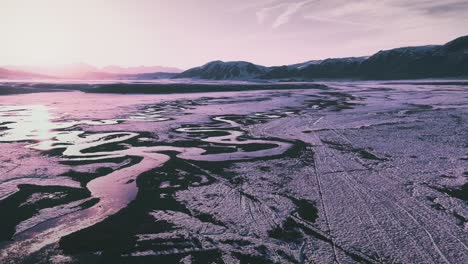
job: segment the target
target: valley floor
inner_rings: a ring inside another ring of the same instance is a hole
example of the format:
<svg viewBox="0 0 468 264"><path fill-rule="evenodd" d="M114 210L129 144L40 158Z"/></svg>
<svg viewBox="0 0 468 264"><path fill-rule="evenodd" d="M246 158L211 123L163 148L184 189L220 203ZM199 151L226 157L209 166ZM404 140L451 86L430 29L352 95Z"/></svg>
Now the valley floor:
<svg viewBox="0 0 468 264"><path fill-rule="evenodd" d="M329 82L307 89L156 95L93 94L78 92L62 92L4 96L0 97L0 227L0 263L468 263L468 155L468 97L466 85L423 83Z"/></svg>

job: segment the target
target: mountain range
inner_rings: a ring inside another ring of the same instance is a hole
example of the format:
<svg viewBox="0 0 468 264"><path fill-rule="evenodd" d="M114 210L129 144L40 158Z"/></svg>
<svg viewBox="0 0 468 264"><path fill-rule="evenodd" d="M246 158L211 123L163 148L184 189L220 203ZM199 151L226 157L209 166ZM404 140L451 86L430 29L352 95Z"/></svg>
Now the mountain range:
<svg viewBox="0 0 468 264"><path fill-rule="evenodd" d="M48 79L52 78L52 77L45 75L37 74L29 72L20 71L16 70L12 70L4 68L0 68L0 79Z"/></svg>
<svg viewBox="0 0 468 264"><path fill-rule="evenodd" d="M0 78L7 79L89 79L118 79L135 78L139 79L140 75L144 76L148 75L152 79L161 76L165 78L171 77L176 73L183 72L180 69L171 67L157 66L143 66L129 67L113 66L97 67L83 63L74 63L74 64L47 66L2 66L0 69ZM166 73L164 74L156 74L154 73Z"/></svg>
<svg viewBox="0 0 468 264"><path fill-rule="evenodd" d="M286 79L293 80L328 79L398 79L468 77L468 36L464 36L442 45L435 45L397 48L389 50L382 50L371 56L364 57L333 58L322 60L316 60L290 65L267 67L243 61L232 62L214 61L199 67L193 68L178 74L174 78L188 78L222 80L242 80L251 79L282 80Z"/></svg>
<svg viewBox="0 0 468 264"><path fill-rule="evenodd" d="M28 67L8 66L0 69L0 78L11 79L43 79L58 78L91 79L178 79L182 78L212 80L269 80L304 81L316 79L408 79L427 78L447 78L468 77L468 36L462 36L443 45L434 45L406 47L380 51L371 56L363 57L333 58L321 60L311 60L301 63L289 65L267 67L244 61L237 61L225 62L217 60L201 66L182 71L176 68L157 66L123 67L117 66L110 66L99 68L86 64L75 64L52 67Z"/></svg>

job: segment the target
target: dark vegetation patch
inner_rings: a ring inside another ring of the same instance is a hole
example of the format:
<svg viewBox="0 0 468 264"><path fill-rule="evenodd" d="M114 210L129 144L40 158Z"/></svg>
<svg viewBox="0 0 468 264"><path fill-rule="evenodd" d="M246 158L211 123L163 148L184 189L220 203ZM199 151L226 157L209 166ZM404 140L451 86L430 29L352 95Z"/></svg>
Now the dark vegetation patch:
<svg viewBox="0 0 468 264"><path fill-rule="evenodd" d="M244 184L246 180L243 176L239 175L236 175L232 177L229 177L228 181L232 184L236 186L239 186Z"/></svg>
<svg viewBox="0 0 468 264"><path fill-rule="evenodd" d="M276 144L247 144L243 145L239 145L239 150L246 152L251 152L273 148L277 146Z"/></svg>
<svg viewBox="0 0 468 264"><path fill-rule="evenodd" d="M292 197L287 197L292 200L297 207L296 211L301 218L310 222L315 223L315 222L318 217L318 210L315 206L315 203L309 201L304 199L296 199Z"/></svg>
<svg viewBox="0 0 468 264"><path fill-rule="evenodd" d="M362 148L357 148L351 145L347 144L343 144L331 141L323 140L322 141L322 142L328 145L332 148L343 152L351 152L356 154L362 158L370 160L384 161L388 160L384 158L380 158L368 151Z"/></svg>
<svg viewBox="0 0 468 264"><path fill-rule="evenodd" d="M456 198L460 199L466 202L468 201L468 183L466 183L459 188L444 188L438 187L434 188L441 192L445 193L450 196Z"/></svg>
<svg viewBox="0 0 468 264"><path fill-rule="evenodd" d="M271 260L268 259L268 258L260 256L243 254L238 252L237 252L233 254L239 261L239 264L272 264Z"/></svg>
<svg viewBox="0 0 468 264"><path fill-rule="evenodd" d="M244 126L247 126L267 123L268 122L273 119L282 118L289 116L283 112L290 112L297 113L297 111L289 110L276 109L269 112L262 113L258 113L255 115L233 115L225 116L225 119L233 121Z"/></svg>
<svg viewBox="0 0 468 264"><path fill-rule="evenodd" d="M96 164L97 161L95 160L64 160L62 161L59 162L65 165L74 166ZM127 159L128 161L128 157L117 157L115 158L109 158L99 159L98 163L121 163L126 161ZM134 157L136 163L137 160L139 162L140 157Z"/></svg>
<svg viewBox="0 0 468 264"><path fill-rule="evenodd" d="M92 199L91 199L81 204L80 203L80 207L83 209L86 209L91 207L97 204L100 200L99 198L94 198Z"/></svg>
<svg viewBox="0 0 468 264"><path fill-rule="evenodd" d="M222 222L213 217L213 215L207 213L201 212L194 212L194 217L195 217L200 220L200 221L214 224L220 226L226 227L226 225Z"/></svg>
<svg viewBox="0 0 468 264"><path fill-rule="evenodd" d="M455 212L453 212L453 216L457 219L459 223L458 224L463 227L464 227L467 222L468 222L468 219L461 215Z"/></svg>
<svg viewBox="0 0 468 264"><path fill-rule="evenodd" d="M39 210L65 204L78 200L86 198L90 196L89 190L84 189L59 186L43 186L22 184L24 185L18 185L19 191L3 200L0 203L0 212L2 212L2 216L0 218L0 241L10 239L15 232L15 228L19 223L28 219L37 214ZM27 202L32 195L36 195L37 199L34 201Z"/></svg>
<svg viewBox="0 0 468 264"><path fill-rule="evenodd" d="M303 239L303 235L299 230L297 225L294 221L289 218L280 226L277 226L268 232L270 237L280 240L290 242L294 242L298 243Z"/></svg>
<svg viewBox="0 0 468 264"><path fill-rule="evenodd" d="M361 104L356 102L350 102L353 101L361 100L361 99L350 94L339 92L323 92L319 93L326 96L321 97L313 96L308 96L314 99L305 100L304 102L307 108L326 109L337 112L348 109L352 109L356 106Z"/></svg>
<svg viewBox="0 0 468 264"><path fill-rule="evenodd" d="M419 113L425 111L431 110L434 108L430 105L416 104L410 104L410 105L412 108L411 109L406 111L407 114L412 114Z"/></svg>
<svg viewBox="0 0 468 264"><path fill-rule="evenodd" d="M349 109L353 109L358 104L342 100L326 99L319 99L315 100L306 100L305 102L308 106L310 108L317 107L320 109L330 109L328 110L339 112L343 110Z"/></svg>
<svg viewBox="0 0 468 264"><path fill-rule="evenodd" d="M344 98L352 100L356 100L357 98L354 96L350 94L342 92L334 92L329 91L325 92L320 92L320 94L328 95L331 96L339 98Z"/></svg>
<svg viewBox="0 0 468 264"><path fill-rule="evenodd" d="M90 172L80 172L71 170L59 176L67 176L78 182L80 182L81 187L85 187L88 182L98 177L104 176L112 172L112 168L106 167L102 167L97 169L94 173Z"/></svg>
<svg viewBox="0 0 468 264"><path fill-rule="evenodd" d="M433 82L390 82L384 83L382 84L391 85L435 85L439 86L452 85L457 85L464 86L468 85L468 82L464 81L459 81L453 80L455 81L451 81Z"/></svg>
<svg viewBox="0 0 468 264"><path fill-rule="evenodd" d="M265 83L251 84L195 84L197 83L190 84L186 83L170 84L160 84L154 83L150 84L124 83L116 83L114 84L107 84L97 85L85 89L86 92L95 93L106 93L139 94L163 94L186 93L220 92L235 91L269 90L281 90L304 89L320 89L324 90L329 88L326 85L309 83L310 84L269 84Z"/></svg>
<svg viewBox="0 0 468 264"><path fill-rule="evenodd" d="M445 209L441 204L437 203L436 203L435 199L436 201L435 197L428 196L427 198L431 203L431 207L435 209L440 211L444 211Z"/></svg>
<svg viewBox="0 0 468 264"><path fill-rule="evenodd" d="M222 97L220 98L210 98L210 103L217 104L234 104L239 103L256 102L271 101L271 98L269 97L248 97L234 98L226 97ZM277 95L280 96L285 96L283 95Z"/></svg>
<svg viewBox="0 0 468 264"><path fill-rule="evenodd" d="M199 219L203 222L209 222L220 226L218 221L209 214L197 212L192 213L180 202L175 199L175 193L180 190L185 190L194 184L202 185L212 183L214 179L189 163L172 156L170 160L163 166L140 175L137 180L139 191L137 197L129 206L118 213L95 225L62 238L60 242L61 249L66 253L78 257L87 255L91 252L102 251L101 256L97 257L100 263L124 263L136 261L138 263L177 263L189 254L196 263L209 263L218 259L220 253L213 249L203 249L200 242L195 237L189 238L168 238L160 241L156 240L143 241L136 244L136 234L154 234L172 232L178 228L168 222L155 219L149 212L164 210L180 212ZM139 257L125 256L132 252L154 250L157 256ZM164 183L169 183L167 187L159 188ZM166 253L175 249L179 249L171 253Z"/></svg>
<svg viewBox="0 0 468 264"><path fill-rule="evenodd" d="M50 88L40 87L27 86L13 85L7 85L3 84L1 85L0 86L0 95L24 94L32 93L47 92L62 92L67 91L67 90L60 88L56 88L48 87Z"/></svg>

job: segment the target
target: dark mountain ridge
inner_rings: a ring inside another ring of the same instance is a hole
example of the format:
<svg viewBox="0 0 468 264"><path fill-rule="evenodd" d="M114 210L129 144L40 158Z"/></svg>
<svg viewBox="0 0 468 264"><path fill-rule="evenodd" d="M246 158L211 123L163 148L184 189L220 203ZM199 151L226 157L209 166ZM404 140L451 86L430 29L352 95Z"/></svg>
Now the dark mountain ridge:
<svg viewBox="0 0 468 264"><path fill-rule="evenodd" d="M267 67L243 61L232 62L214 61L199 67L193 68L176 75L172 78L186 78L220 80L244 80L259 79L270 80L293 79L303 80L318 79L400 79L468 77L468 36L462 36L443 45L435 45L408 47L404 47L380 51L369 57L330 58L330 59L310 61L303 63L281 66Z"/></svg>

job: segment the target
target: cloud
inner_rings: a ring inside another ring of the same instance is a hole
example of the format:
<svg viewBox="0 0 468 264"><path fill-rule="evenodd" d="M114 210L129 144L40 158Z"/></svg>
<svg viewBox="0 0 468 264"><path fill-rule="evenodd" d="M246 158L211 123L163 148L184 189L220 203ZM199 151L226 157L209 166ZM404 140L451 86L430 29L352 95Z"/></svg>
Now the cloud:
<svg viewBox="0 0 468 264"><path fill-rule="evenodd" d="M443 1L429 0L415 0L411 1L399 0L384 0L380 1L368 0L345 1L343 0L330 0L317 2L313 7L302 12L304 20L317 21L344 26L347 24L351 26L365 26L384 29L389 32L391 30L402 30L419 27L430 27L444 23L448 23L448 21L465 20L468 14L468 0L447 0Z"/></svg>
<svg viewBox="0 0 468 264"><path fill-rule="evenodd" d="M287 6L286 10L279 16L276 19L272 26L274 28L276 28L284 24L288 23L291 17L292 16L298 12L303 6L311 2L310 0L306 1L305 1L297 3L293 3Z"/></svg>
<svg viewBox="0 0 468 264"><path fill-rule="evenodd" d="M288 4L278 4L271 6L263 7L259 10L256 13L257 21L259 24L263 24L271 17L273 12L276 10L282 9L282 8Z"/></svg>
<svg viewBox="0 0 468 264"><path fill-rule="evenodd" d="M275 13L276 15L271 25L272 28L277 28L283 25L288 23L292 17L298 13L301 9L301 8L310 3L314 0L304 0L306 1L287 3L282 3L271 6L261 8L261 9L256 12L257 21L259 24L263 24L267 22L274 14ZM281 11L277 14L273 11Z"/></svg>
<svg viewBox="0 0 468 264"><path fill-rule="evenodd" d="M264 24L267 19L269 15L270 9L268 8L263 8L256 12L257 22L260 24Z"/></svg>
<svg viewBox="0 0 468 264"><path fill-rule="evenodd" d="M444 1L415 1L411 3L406 3L408 7L415 10L419 10L420 12L425 13L432 15L454 15L462 13L466 14L468 9L468 0L446 0ZM399 5L405 5L400 0Z"/></svg>
<svg viewBox="0 0 468 264"><path fill-rule="evenodd" d="M333 19L335 18L323 17L309 14L305 14L307 15L304 15L304 19L309 20L314 20L318 21L334 23L341 24L345 24L357 26L362 26L371 27L374 25L362 22L357 22L349 20Z"/></svg>

